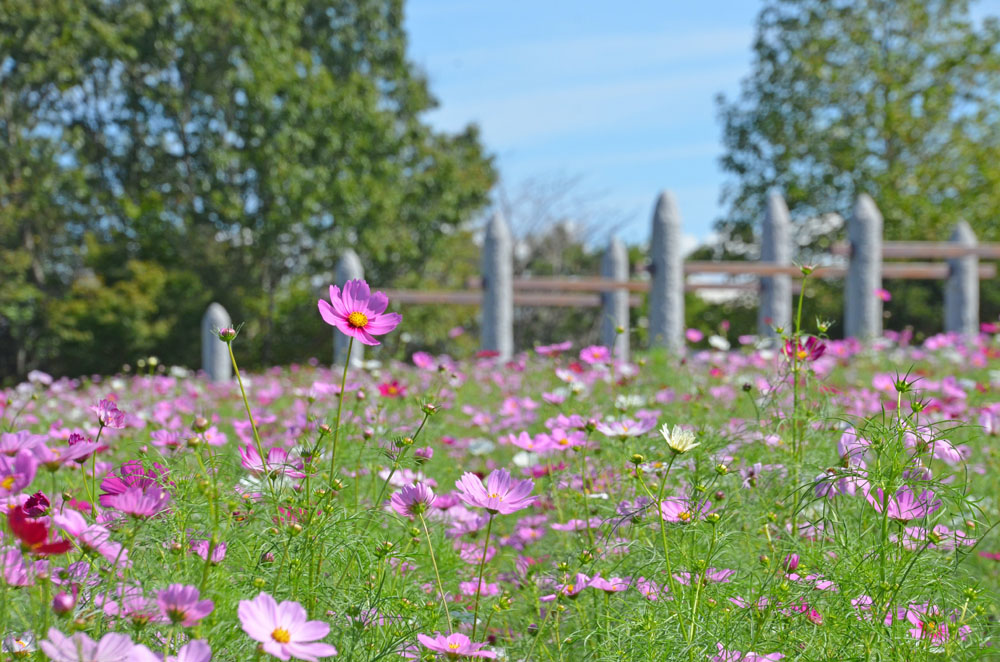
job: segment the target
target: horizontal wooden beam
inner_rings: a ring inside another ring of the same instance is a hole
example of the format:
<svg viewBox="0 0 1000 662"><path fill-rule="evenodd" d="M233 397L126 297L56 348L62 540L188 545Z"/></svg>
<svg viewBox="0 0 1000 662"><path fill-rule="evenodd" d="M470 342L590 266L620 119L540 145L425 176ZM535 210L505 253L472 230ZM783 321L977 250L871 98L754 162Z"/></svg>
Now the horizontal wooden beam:
<svg viewBox="0 0 1000 662"><path fill-rule="evenodd" d="M1000 243L985 243L970 247L958 245L951 242L912 241L884 241L882 245L882 258L899 259L947 259L972 255L986 259L1000 259ZM831 254L843 256L849 256L851 251L849 242L837 242L831 248Z"/></svg>

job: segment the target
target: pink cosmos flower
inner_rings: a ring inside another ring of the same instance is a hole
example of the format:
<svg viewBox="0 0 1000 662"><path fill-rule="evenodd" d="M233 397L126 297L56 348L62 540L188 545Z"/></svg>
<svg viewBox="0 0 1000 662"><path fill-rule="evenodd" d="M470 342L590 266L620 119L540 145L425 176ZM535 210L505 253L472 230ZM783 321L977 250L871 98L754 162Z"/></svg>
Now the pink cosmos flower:
<svg viewBox="0 0 1000 662"><path fill-rule="evenodd" d="M125 427L125 413L119 410L115 402L108 399L103 399L95 406L91 407L91 410L97 413L99 421L102 427L106 427L114 429L120 429Z"/></svg>
<svg viewBox="0 0 1000 662"><path fill-rule="evenodd" d="M84 551L95 551L111 563L117 563L121 568L128 565L128 554L123 548L122 544L111 540L109 531L104 527L97 524L89 524L78 511L67 508L53 516L53 523L74 538L77 545Z"/></svg>
<svg viewBox="0 0 1000 662"><path fill-rule="evenodd" d="M685 332L685 336L688 341L694 343L700 342L704 337L704 333L698 329L692 328L688 328Z"/></svg>
<svg viewBox="0 0 1000 662"><path fill-rule="evenodd" d="M132 652L131 662L211 662L211 650L207 642L203 640L192 640L180 648L177 656L169 655L164 659L160 654L151 652L145 645L137 645Z"/></svg>
<svg viewBox="0 0 1000 662"><path fill-rule="evenodd" d="M405 485L389 499L392 509L403 517L413 518L427 510L435 500L435 496L431 488L420 482L412 485Z"/></svg>
<svg viewBox="0 0 1000 662"><path fill-rule="evenodd" d="M543 356L557 356L562 352L571 349L572 345L572 341L563 341L565 342L548 345L537 346L535 349L536 353Z"/></svg>
<svg viewBox="0 0 1000 662"><path fill-rule="evenodd" d="M144 489L133 487L128 488L122 493L113 495L107 500L106 507L140 519L152 517L166 510L171 498L170 494L155 484Z"/></svg>
<svg viewBox="0 0 1000 662"><path fill-rule="evenodd" d="M668 497L663 499L660 507L661 517L665 522L687 524L697 520L699 516L705 516L710 512L711 503L707 501L699 503L694 502L688 499L677 497Z"/></svg>
<svg viewBox="0 0 1000 662"><path fill-rule="evenodd" d="M736 571L731 569L725 569L707 568L704 573L704 579L701 573L695 573L693 579L695 583L704 581L705 584L710 583L728 583L732 581L732 577ZM679 583L683 585L692 585L692 574L688 572L678 572L673 575L674 579Z"/></svg>
<svg viewBox="0 0 1000 662"><path fill-rule="evenodd" d="M874 295L878 298L885 302L889 302L892 298L890 293L886 289L880 288L874 289Z"/></svg>
<svg viewBox="0 0 1000 662"><path fill-rule="evenodd" d="M328 624L319 620L308 621L305 609L298 602L284 601L278 604L271 595L262 592L253 600L244 600L239 602L238 613L244 632L253 639L261 643L264 651L282 660L288 660L292 658L315 662L321 658L338 655L335 646L317 641L327 636L330 628Z"/></svg>
<svg viewBox="0 0 1000 662"><path fill-rule="evenodd" d="M353 338L366 345L377 345L381 344L373 336L389 333L401 322L402 316L397 313L384 314L389 300L383 292L379 291L372 294L366 281L358 279L349 281L344 285L343 292L335 285L330 285L330 302L320 299L318 303L320 314L325 322L333 326L346 335Z"/></svg>
<svg viewBox="0 0 1000 662"><path fill-rule="evenodd" d="M280 447L272 447L267 452L266 462L263 462L256 448L251 443L239 448L242 466L255 475L267 473L274 476L283 475L292 478L302 478L306 475L301 471L303 464L301 460L290 460L288 450Z"/></svg>
<svg viewBox="0 0 1000 662"><path fill-rule="evenodd" d="M421 645L432 651L443 654L446 659L471 658L477 658L496 659L496 653L489 651L481 650L487 643L473 643L465 634L455 633L446 637L438 632L434 638L423 634L418 634L417 638Z"/></svg>
<svg viewBox="0 0 1000 662"><path fill-rule="evenodd" d="M21 450L12 458L5 455L0 455L0 498L7 497L18 493L31 483L37 473L37 461L30 450Z"/></svg>
<svg viewBox="0 0 1000 662"><path fill-rule="evenodd" d="M940 499L935 499L934 493L929 490L923 490L919 495L908 485L904 485L893 495L886 499L881 487L871 491L870 487L864 490L866 498L879 514L883 513L884 506L889 518L902 522L906 522L922 518L935 512L940 509L942 504Z"/></svg>
<svg viewBox="0 0 1000 662"><path fill-rule="evenodd" d="M655 419L641 419L637 420L625 419L618 421L600 422L596 424L595 429L608 437L623 440L632 437L642 436L647 433L655 427L656 423Z"/></svg>
<svg viewBox="0 0 1000 662"><path fill-rule="evenodd" d="M482 507L492 514L510 514L528 507L538 498L529 495L535 484L530 479L513 480L506 469L494 470L488 477L485 490L481 481L475 474L467 472L456 483L459 498L468 505L475 507Z"/></svg>
<svg viewBox="0 0 1000 662"><path fill-rule="evenodd" d="M811 362L817 360L825 353L826 347L824 343L814 336L809 336L804 343L787 340L781 352L789 359L793 358L798 362Z"/></svg>
<svg viewBox="0 0 1000 662"><path fill-rule="evenodd" d="M164 484L169 470L155 462L147 469L140 460L131 460L122 464L117 473L109 473L102 481L100 486L103 491L98 502L105 507L109 507L114 495L123 493L130 487L145 489L150 486Z"/></svg>
<svg viewBox="0 0 1000 662"><path fill-rule="evenodd" d="M50 628L48 632L48 638L40 642L41 650L54 662L130 662L135 645L129 636L117 633L108 633L97 643L81 631L68 637L55 628Z"/></svg>
<svg viewBox="0 0 1000 662"><path fill-rule="evenodd" d="M610 351L607 347L594 345L581 349L579 356L581 360L589 365L602 364L610 363L611 358Z"/></svg>
<svg viewBox="0 0 1000 662"><path fill-rule="evenodd" d="M7 433L0 433L0 455L15 456L22 450L30 450L36 445L45 441L45 437L40 435L36 435L27 430Z"/></svg>
<svg viewBox="0 0 1000 662"><path fill-rule="evenodd" d="M214 610L214 603L210 600L201 600L198 588L192 585L172 584L168 588L157 592L157 602L161 614L166 621L188 627L192 627Z"/></svg>
<svg viewBox="0 0 1000 662"><path fill-rule="evenodd" d="M378 389L381 396L388 398L397 398L405 396L407 390L406 386L402 384L397 380L392 380L392 381L379 384Z"/></svg>
<svg viewBox="0 0 1000 662"><path fill-rule="evenodd" d="M781 653L760 654L752 652L743 653L738 651L733 651L727 650L721 642L717 644L718 654L711 658L711 662L776 662L786 657Z"/></svg>
<svg viewBox="0 0 1000 662"><path fill-rule="evenodd" d="M190 546L191 551L202 559L208 560L209 549L211 544L209 540L192 540ZM220 563L225 558L227 550L227 543L223 542L219 542L211 547L211 557L210 562L214 564Z"/></svg>

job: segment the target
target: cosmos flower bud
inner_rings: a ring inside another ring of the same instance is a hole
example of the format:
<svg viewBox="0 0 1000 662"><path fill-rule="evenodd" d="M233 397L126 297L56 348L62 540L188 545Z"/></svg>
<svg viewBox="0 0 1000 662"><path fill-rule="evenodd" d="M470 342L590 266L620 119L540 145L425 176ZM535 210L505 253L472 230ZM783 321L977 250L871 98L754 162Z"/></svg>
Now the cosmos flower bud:
<svg viewBox="0 0 1000 662"><path fill-rule="evenodd" d="M52 602L52 609L56 614L63 615L72 612L76 605L78 590L74 585L71 594L61 591L54 596Z"/></svg>
<svg viewBox="0 0 1000 662"><path fill-rule="evenodd" d="M231 343L235 338L237 334L236 330L231 327L225 327L218 330L218 336L220 340L227 343Z"/></svg>

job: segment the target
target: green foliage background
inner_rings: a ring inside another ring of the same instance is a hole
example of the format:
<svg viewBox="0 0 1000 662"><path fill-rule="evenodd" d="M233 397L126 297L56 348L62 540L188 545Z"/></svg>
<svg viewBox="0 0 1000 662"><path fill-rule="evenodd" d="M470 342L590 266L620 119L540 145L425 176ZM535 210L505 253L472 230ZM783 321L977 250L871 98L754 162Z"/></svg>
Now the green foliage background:
<svg viewBox="0 0 1000 662"><path fill-rule="evenodd" d="M365 258L366 276L379 285L440 283L440 263L475 251L464 227L486 202L496 174L474 126L454 135L433 131L421 117L436 104L421 73L407 60L402 0L292 0L283 2L47 0L30 3L0 0L0 287L0 380L38 368L61 374L108 372L150 353L169 363L198 365L197 327L208 301L220 301L237 321L249 320L250 365L329 355L331 334L315 314L315 301L329 282L341 248L350 244Z"/></svg>

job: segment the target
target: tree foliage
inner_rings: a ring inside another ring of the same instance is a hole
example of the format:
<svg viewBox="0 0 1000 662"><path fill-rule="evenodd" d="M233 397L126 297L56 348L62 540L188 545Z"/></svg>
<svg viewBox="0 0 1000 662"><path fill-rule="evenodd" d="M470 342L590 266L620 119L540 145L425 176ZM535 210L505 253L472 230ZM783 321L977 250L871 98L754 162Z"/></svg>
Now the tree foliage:
<svg viewBox="0 0 1000 662"><path fill-rule="evenodd" d="M718 225L728 234L747 242L765 206L765 196L770 188L780 189L799 221L828 212L849 213L853 199L862 191L873 196L885 217L886 238L945 240L958 217L967 219L982 239L1000 239L996 213L1000 206L1000 173L995 156L1000 148L1000 27L993 17L978 23L970 16L970 0L768 0L758 19L752 72L737 99L719 98L726 150L721 164L732 177L722 196L729 209Z"/></svg>
<svg viewBox="0 0 1000 662"><path fill-rule="evenodd" d="M421 119L435 104L425 79L407 59L401 0L305 0L269 1L187 0L180 2L81 0L0 1L0 221L0 375L20 373L35 366L70 373L113 370L140 352L159 352L164 360L197 364L195 309L212 299L221 301L237 319L261 319L248 329L263 363L290 354L283 345L289 336L327 347L330 337L316 320L278 320L279 311L300 310L330 278L342 246L351 245L364 257L367 277L383 286L401 278L419 282L428 263L486 202L495 174L474 126L453 135L435 131ZM93 343L117 348L118 364L107 365L104 346L87 356L61 350L89 333ZM124 326L96 329L110 291L119 297ZM176 294L173 315L159 304L156 298Z"/></svg>

